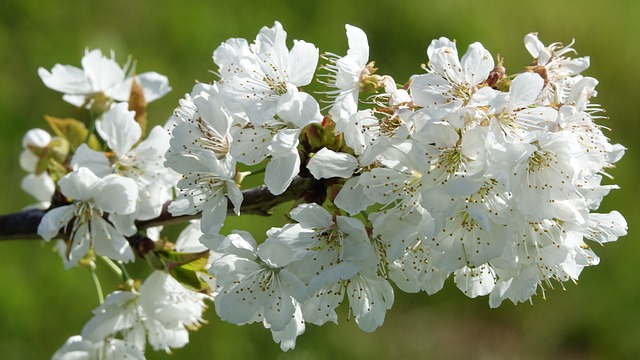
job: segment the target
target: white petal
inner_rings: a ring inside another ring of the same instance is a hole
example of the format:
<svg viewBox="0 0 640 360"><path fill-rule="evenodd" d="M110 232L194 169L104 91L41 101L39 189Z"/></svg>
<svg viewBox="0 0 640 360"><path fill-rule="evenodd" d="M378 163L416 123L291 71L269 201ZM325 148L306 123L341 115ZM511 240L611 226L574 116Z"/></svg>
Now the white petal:
<svg viewBox="0 0 640 360"><path fill-rule="evenodd" d="M330 227L333 223L331 214L324 208L314 203L305 203L307 204L302 204L293 209L290 213L291 218L298 222L304 228L324 229Z"/></svg>
<svg viewBox="0 0 640 360"><path fill-rule="evenodd" d="M131 236L138 232L138 230L135 224L136 216L136 212L124 215L120 214L109 214L108 219L114 226L116 230L125 236Z"/></svg>
<svg viewBox="0 0 640 360"><path fill-rule="evenodd" d="M247 62L251 63L256 61L246 39L232 38L226 41L213 51L213 60L219 67L222 78L225 79L237 69L237 64L246 64Z"/></svg>
<svg viewBox="0 0 640 360"><path fill-rule="evenodd" d="M95 187L101 180L90 170L86 168L80 168L66 175L58 181L58 185L62 193L66 196L76 200L84 201L89 199L95 195Z"/></svg>
<svg viewBox="0 0 640 360"><path fill-rule="evenodd" d="M31 150L25 150L21 152L19 159L19 164L22 169L27 172L35 172L39 161L40 161L39 157L34 154Z"/></svg>
<svg viewBox="0 0 640 360"><path fill-rule="evenodd" d="M111 165L108 159L104 153L90 149L84 142L77 149L71 161L73 168L76 169L83 167L87 168L93 172L97 177L103 177L112 173Z"/></svg>
<svg viewBox="0 0 640 360"><path fill-rule="evenodd" d="M68 205L52 209L45 214L38 225L37 233L47 241L57 236L61 228L68 224L69 221L73 218L75 207L72 205Z"/></svg>
<svg viewBox="0 0 640 360"><path fill-rule="evenodd" d="M78 335L68 338L63 346L53 355L52 360L86 360L96 358L99 346L100 345L84 339L81 336Z"/></svg>
<svg viewBox="0 0 640 360"><path fill-rule="evenodd" d="M372 332L384 322L386 311L392 307L393 301L393 290L390 284L384 279L378 276L371 278L361 274L350 281L347 290L347 295L357 324L363 331Z"/></svg>
<svg viewBox="0 0 640 360"><path fill-rule="evenodd" d="M216 311L220 318L231 323L241 325L255 321L258 313L265 302L268 293L268 289L263 289L260 274L264 271L271 271L269 270L261 270L246 277L239 282L234 286L227 289L217 295L215 303Z"/></svg>
<svg viewBox="0 0 640 360"><path fill-rule="evenodd" d="M274 135L272 142L270 146L271 148L272 156L276 157L281 156L289 156L294 153L298 154L297 153L297 148L299 141L300 129L285 129L281 130Z"/></svg>
<svg viewBox="0 0 640 360"><path fill-rule="evenodd" d="M319 50L313 44L300 40L294 40L294 45L289 54L289 65L287 71L289 77L288 81L297 86L303 86L308 85L311 81L317 65L319 56Z"/></svg>
<svg viewBox="0 0 640 360"><path fill-rule="evenodd" d="M471 298L486 295L492 292L496 279L492 269L487 264L480 267L472 269L465 266L465 267L454 272L454 281L457 287L466 295Z"/></svg>
<svg viewBox="0 0 640 360"><path fill-rule="evenodd" d="M300 163L300 159L297 150L295 152L288 155L276 157L270 160L266 168L264 181L270 192L275 195L280 195L286 190L291 183L294 177L299 173Z"/></svg>
<svg viewBox="0 0 640 360"><path fill-rule="evenodd" d="M335 310L340 304L344 297L344 291L340 282L336 282L327 284L310 297L307 301L304 302L302 309L305 321L319 326L329 321L337 324L338 320L338 317Z"/></svg>
<svg viewBox="0 0 640 360"><path fill-rule="evenodd" d="M271 330L273 339L276 343L280 343L280 347L282 351L287 351L291 349L295 348L296 340L297 336L301 335L305 330L305 322L303 318L302 312L299 305L296 305L296 309L294 314L290 321L283 330L279 331Z"/></svg>
<svg viewBox="0 0 640 360"><path fill-rule="evenodd" d="M209 269L209 273L217 277L219 282L225 286L233 286L241 280L261 270L260 265L251 259L233 254L227 254L213 260Z"/></svg>
<svg viewBox="0 0 640 360"><path fill-rule="evenodd" d="M96 255L103 256L116 260L127 262L133 261L135 257L130 245L125 237L120 233L110 224L101 218L97 218L92 221L91 234Z"/></svg>
<svg viewBox="0 0 640 360"><path fill-rule="evenodd" d="M104 340L108 336L117 332L132 328L138 321L137 307L135 303L138 297L137 295L127 291L117 291L108 295L103 303L97 308L93 310L94 317L87 322L83 328L82 335L85 339L96 342Z"/></svg>
<svg viewBox="0 0 640 360"><path fill-rule="evenodd" d="M272 281L264 304L264 319L265 323L269 324L271 329L278 331L282 331L290 321L294 314L296 305L296 301L292 297L300 298L302 301L306 300L306 287L302 281L286 269L282 269L278 274L273 274L278 277ZM290 293L292 289L294 293Z"/></svg>
<svg viewBox="0 0 640 360"><path fill-rule="evenodd" d="M627 223L623 216L617 211L613 211L606 214L601 214L595 213L589 214L588 231L585 236L589 239L603 244L607 242L616 241L618 237L627 235Z"/></svg>
<svg viewBox="0 0 640 360"><path fill-rule="evenodd" d="M47 146L50 142L52 138L50 134L44 130L38 128L34 128L27 131L24 136L22 140L22 147L26 149L29 147L35 147L42 148Z"/></svg>
<svg viewBox="0 0 640 360"><path fill-rule="evenodd" d="M172 90L169 84L168 79L166 76L159 74L155 72L147 72L136 76L137 82L138 80L143 90L144 98L147 103L151 102L163 96Z"/></svg>
<svg viewBox="0 0 640 360"><path fill-rule="evenodd" d="M348 48L347 56L351 58L354 62L362 67L364 67L367 63L369 55L369 49L368 40L366 34L360 29L354 26L346 24L345 26L348 42L349 50Z"/></svg>
<svg viewBox="0 0 640 360"><path fill-rule="evenodd" d="M112 59L110 59L102 55L101 51L96 49L86 53L81 62L85 73L89 80L93 91L103 91L107 96L111 97L109 90L123 82L125 77L125 74L121 67Z"/></svg>
<svg viewBox="0 0 640 360"><path fill-rule="evenodd" d="M530 72L526 72L517 76L512 82L509 89L510 95L509 103L516 108L525 107L533 103L539 95L544 85L544 81L538 74Z"/></svg>
<svg viewBox="0 0 640 360"><path fill-rule="evenodd" d="M186 288L170 275L162 271L155 271L145 280L140 289L140 305L149 318L160 321L166 325L175 324L181 327L184 325L196 325L202 321L201 315L205 307L203 300L207 295L194 292Z"/></svg>
<svg viewBox="0 0 640 360"><path fill-rule="evenodd" d="M465 77L471 87L478 85L482 81L486 80L489 74L494 69L494 61L490 54L481 44L476 42L470 45L467 51L461 59L461 65L465 73Z"/></svg>
<svg viewBox="0 0 640 360"><path fill-rule="evenodd" d="M364 187L360 182L360 177L355 177L348 180L343 186L334 201L335 205L346 211L351 215L354 215L366 209L375 202L363 193Z"/></svg>
<svg viewBox="0 0 640 360"><path fill-rule="evenodd" d="M316 179L337 177L344 178L350 178L358 166L358 162L356 158L349 154L345 153L339 153L324 147L311 158L307 166L309 170Z"/></svg>
<svg viewBox="0 0 640 360"><path fill-rule="evenodd" d="M200 220L191 220L189 224L181 231L176 241L175 245L176 251L190 253L196 253L208 250L200 241L200 237L202 236L202 232L200 230Z"/></svg>
<svg viewBox="0 0 640 360"><path fill-rule="evenodd" d="M141 130L140 125L134 120L135 112L128 110L128 103L120 103L115 105L108 111L104 114L101 120L96 121L96 129L100 136L106 141L108 145L118 156L122 156L126 154L140 138L141 134Z"/></svg>
<svg viewBox="0 0 640 360"><path fill-rule="evenodd" d="M291 248L283 243L272 241L264 242L258 246L257 253L260 258L271 268L278 268L283 267L289 264L293 259L293 252Z"/></svg>
<svg viewBox="0 0 640 360"><path fill-rule="evenodd" d="M46 86L57 91L68 94L89 94L92 90L90 84L83 70L73 66L56 64L50 72L41 67L38 70L38 74Z"/></svg>
<svg viewBox="0 0 640 360"><path fill-rule="evenodd" d="M271 143L274 134L271 130L261 127L250 127L238 130L232 134L234 139L231 145L230 152L238 161L247 165L254 165L259 163L265 159L269 154L270 150L268 148Z"/></svg>
<svg viewBox="0 0 640 360"><path fill-rule="evenodd" d="M320 123L322 120L319 105L315 98L308 94L303 92L299 92L295 86L287 84L288 92L279 97L278 104L278 109L277 114L284 122L292 124L299 128L302 128L311 123Z"/></svg>
<svg viewBox="0 0 640 360"><path fill-rule="evenodd" d="M29 174L24 177L21 182L21 187L23 190L31 195L40 202L46 203L50 203L52 197L55 191L55 184L50 176L47 173L43 173L39 175Z"/></svg>
<svg viewBox="0 0 640 360"><path fill-rule="evenodd" d="M209 198L205 202L201 210L201 221L200 223L202 232L208 234L213 233L217 233L223 225L225 219L227 214L227 198L221 193L217 193L216 195Z"/></svg>
<svg viewBox="0 0 640 360"><path fill-rule="evenodd" d="M455 42L452 41L447 38L443 37L440 37L442 38L432 40L432 41L428 47L427 52L428 57L431 58L436 50L443 48L448 48L452 50L457 56L457 51Z"/></svg>
<svg viewBox="0 0 640 360"><path fill-rule="evenodd" d="M544 48L544 44L538 40L538 34L534 32L526 35L524 39L525 46L526 48L533 58L538 58L540 51Z"/></svg>
<svg viewBox="0 0 640 360"><path fill-rule="evenodd" d="M106 212L122 214L128 214L135 211L138 197L138 188L136 182L132 179L113 174L102 179L95 188L94 203L100 208Z"/></svg>
<svg viewBox="0 0 640 360"><path fill-rule="evenodd" d="M149 343L155 351L164 350L168 352L170 348L180 348L185 346L189 341L189 332L183 325L179 324L161 322L154 319L151 319L145 322Z"/></svg>

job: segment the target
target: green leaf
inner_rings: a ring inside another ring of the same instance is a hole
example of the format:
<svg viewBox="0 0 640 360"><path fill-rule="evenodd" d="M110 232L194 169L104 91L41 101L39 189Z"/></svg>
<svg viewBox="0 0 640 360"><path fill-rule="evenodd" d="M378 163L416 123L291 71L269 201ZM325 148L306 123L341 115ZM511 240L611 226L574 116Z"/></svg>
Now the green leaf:
<svg viewBox="0 0 640 360"><path fill-rule="evenodd" d="M201 280L196 271L192 271L185 269L182 267L177 267L171 270L170 269L170 274L179 282L184 286L191 290L199 292L208 288L209 286L207 283Z"/></svg>
<svg viewBox="0 0 640 360"><path fill-rule="evenodd" d="M145 252L144 257L147 262L153 269L158 270L164 270L165 266L163 262L157 254L153 251L150 251L146 253Z"/></svg>
<svg viewBox="0 0 640 360"><path fill-rule="evenodd" d="M55 134L61 138L67 140L70 148L74 152L80 145L86 141L88 142L91 148L98 148L97 144L98 144L97 140L93 134L89 137L89 132L82 121L72 118L58 118L50 116L45 116L45 119L52 129Z"/></svg>
<svg viewBox="0 0 640 360"><path fill-rule="evenodd" d="M199 272L206 273L205 269L208 262L209 251L205 251L198 253L184 253L172 251L159 251L157 253L161 261L172 276L183 285L195 291L201 291L207 288L208 284L200 279L200 277L196 274Z"/></svg>

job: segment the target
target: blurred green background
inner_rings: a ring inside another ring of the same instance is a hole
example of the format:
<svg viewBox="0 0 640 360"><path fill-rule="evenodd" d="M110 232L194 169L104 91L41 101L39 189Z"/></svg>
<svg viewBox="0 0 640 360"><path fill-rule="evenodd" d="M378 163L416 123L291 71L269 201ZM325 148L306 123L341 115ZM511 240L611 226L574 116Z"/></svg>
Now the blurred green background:
<svg viewBox="0 0 640 360"><path fill-rule="evenodd" d="M504 55L508 72L516 72L531 60L523 45L524 34L537 30L543 43L575 41L579 55L591 55L592 66L584 74L600 79L598 102L606 108L611 140L628 146L628 153L611 172L620 188L605 199L601 211L619 210L629 222L629 235L603 248L596 248L602 264L585 270L578 285L570 284L547 293L547 300L535 296L534 305L505 303L497 310L489 310L487 298L468 299L450 283L437 295L397 293L396 302L382 327L372 334L363 333L343 312L340 325L309 326L294 350L283 354L261 325L239 327L221 322L210 308L206 315L209 324L191 335L191 344L169 355L147 351L148 359L232 358L323 359L431 358L437 359L640 359L640 246L636 224L640 224L637 187L640 159L638 155L639 106L640 2L635 0L562 2L555 0L540 0L533 2L499 1L351 1L341 0L307 1L167 1L40 1L2 0L0 8L0 171L3 175L0 199L0 213L9 213L33 202L18 189L23 174L17 163L23 134L32 127L46 128L42 115L75 116L76 110L61 100L61 95L44 87L36 73L39 65L50 69L55 63L79 65L85 47L115 50L120 64L131 54L138 60L138 72L153 71L168 75L174 91L150 105L150 118L159 123L167 119L184 93L189 92L195 80L212 81L212 50L229 37L254 38L260 27L281 20L290 37L315 43L321 50L342 54L346 49L344 23L360 26L369 36L372 57L383 72L403 82L426 61L425 50L431 39L444 36L457 40L461 54L471 42L479 41L495 55ZM5 241L0 246L0 359L48 359L70 335L78 334L98 301L87 270L78 269L64 270L61 260L41 241ZM260 219L259 227L269 228L271 219ZM114 283L105 282L106 291L113 290Z"/></svg>

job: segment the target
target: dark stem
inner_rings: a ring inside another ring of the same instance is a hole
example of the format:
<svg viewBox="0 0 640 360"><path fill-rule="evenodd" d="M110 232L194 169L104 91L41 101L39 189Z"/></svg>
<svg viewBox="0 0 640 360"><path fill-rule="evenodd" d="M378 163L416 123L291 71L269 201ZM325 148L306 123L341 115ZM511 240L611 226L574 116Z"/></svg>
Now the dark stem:
<svg viewBox="0 0 640 360"><path fill-rule="evenodd" d="M270 193L266 186L262 186L243 191L243 202L239 214L247 214L269 216L274 207L280 204L297 199L308 190L317 186L317 182L310 178L297 177L284 193L276 196ZM0 215L0 240L37 240L42 238L37 233L38 226L43 216L48 210L31 209L4 215ZM200 217L200 214L177 216L173 216L167 211L168 203L166 203L160 216L150 220L140 221L136 223L139 230L157 226L183 222ZM229 201L228 213L233 213L233 206Z"/></svg>

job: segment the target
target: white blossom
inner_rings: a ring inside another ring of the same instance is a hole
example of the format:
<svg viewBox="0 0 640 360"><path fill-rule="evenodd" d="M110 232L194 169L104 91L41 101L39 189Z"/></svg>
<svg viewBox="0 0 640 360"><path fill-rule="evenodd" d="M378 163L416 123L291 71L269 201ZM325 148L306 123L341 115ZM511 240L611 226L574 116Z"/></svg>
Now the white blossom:
<svg viewBox="0 0 640 360"><path fill-rule="evenodd" d="M164 203L172 199L172 188L177 181L176 175L163 166L164 155L169 147L169 137L167 131L159 126L155 126L144 140L140 141L142 134L140 126L135 120L133 111L128 111L126 103L119 103L104 113L101 119L96 121L96 130L112 151L110 154L91 150L86 144L82 144L77 150L72 159L72 163L75 168L86 167L99 176L106 176L110 174L117 174L134 180L138 188L138 197L135 211L125 215L121 214L111 217L113 221L118 223L125 235L132 235L136 230L134 224L134 220L148 220L160 216Z"/></svg>
<svg viewBox="0 0 640 360"><path fill-rule="evenodd" d="M113 174L100 179L87 168L81 168L68 174L58 182L62 194L74 200L71 204L52 209L45 214L38 228L38 234L46 240L58 237L61 230L69 233L69 243L65 252L65 265L69 267L74 265L93 247L97 255L106 256L112 259L126 261L134 261L134 255L129 243L119 230L103 218L104 213L115 214L128 214L134 212L138 193L135 181Z"/></svg>
<svg viewBox="0 0 640 360"><path fill-rule="evenodd" d="M546 101L550 103L564 103L571 88L576 81L580 80L579 74L590 66L590 57L584 57L572 59L566 55L576 51L571 47L573 42L567 46L564 46L560 43L555 43L545 46L538 38L538 33L530 33L525 36L524 41L525 47L534 59L534 63L530 68L544 77L546 85L542 97Z"/></svg>
<svg viewBox="0 0 640 360"><path fill-rule="evenodd" d="M108 338L102 341L94 342L85 339L78 335L69 338L61 348L53 355L52 360L116 360L123 359L144 360L145 358L143 350L137 348L120 339Z"/></svg>
<svg viewBox="0 0 640 360"><path fill-rule="evenodd" d="M323 68L329 71L326 83L331 89L327 93L332 99L332 104L329 114L339 127L353 115L358 111L358 98L363 81L370 75L373 70L371 66L368 66L369 48L367 36L361 29L351 25L345 25L349 48L346 55L342 57L332 54L326 54L330 62Z"/></svg>
<svg viewBox="0 0 640 360"><path fill-rule="evenodd" d="M306 286L296 275L281 267L288 263L291 259L282 258L282 254L275 254L262 246L256 247L255 240L247 233L241 234L231 234L226 241L233 245L232 247L241 251L227 252L212 262L210 271L217 279L220 288L215 303L217 313L222 319L239 325L263 320L265 326L276 332L285 331L293 317L299 304L305 300L307 296ZM268 257L273 255L278 256L278 259Z"/></svg>
<svg viewBox="0 0 640 360"><path fill-rule="evenodd" d="M99 49L91 50L87 49L82 60L82 69L69 65L63 65L57 64L49 71L41 67L37 70L39 75L47 87L65 94L62 99L76 106L90 105L91 99L98 94L102 94L107 97L116 101L125 102L129 100L132 84L134 80L141 85L145 101L148 103L163 96L171 90L166 77L154 72L148 72L137 75L133 74L133 69L128 62L123 68L115 62L113 51L110 58L105 57Z"/></svg>
<svg viewBox="0 0 640 360"><path fill-rule="evenodd" d="M286 43L286 33L279 22L275 22L272 28L263 27L251 46L243 39L231 39L221 45L213 54L214 62L220 67L219 72L222 79L221 91L230 101L237 102L244 110L253 124L261 125L270 120L283 108L287 106L288 98L285 96L297 91L297 87L304 86L310 83L318 61L318 49L313 45L304 41L296 40L292 49L288 49Z"/></svg>

